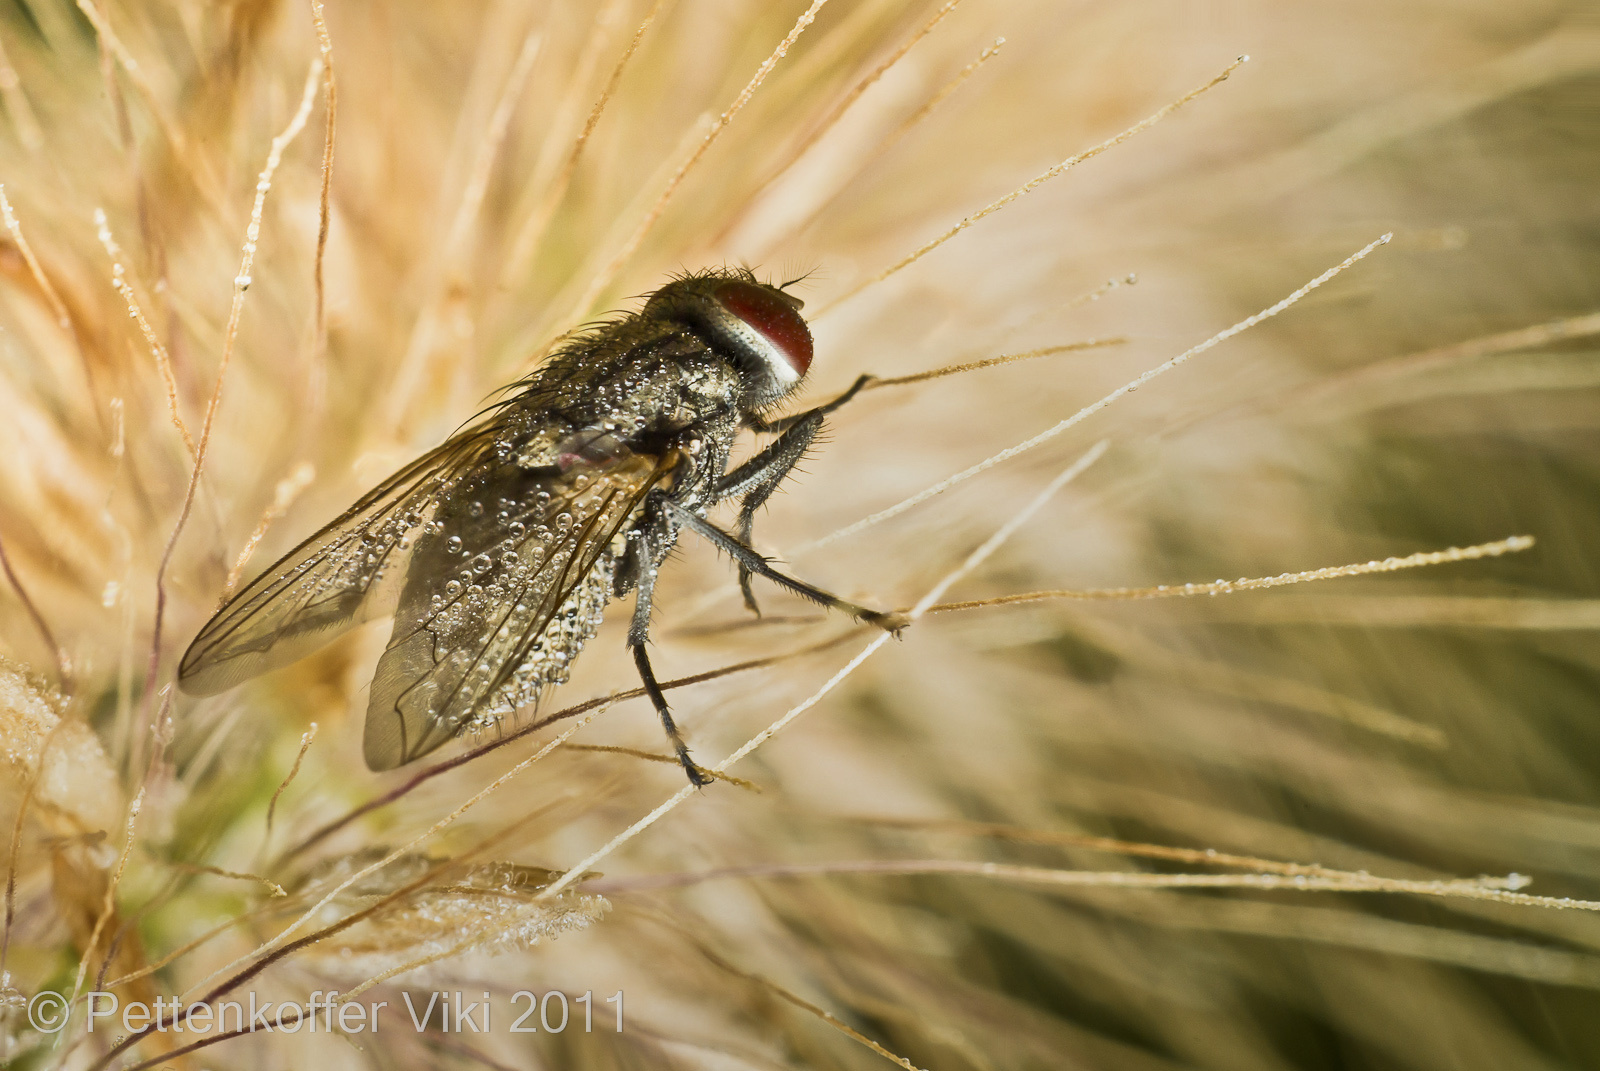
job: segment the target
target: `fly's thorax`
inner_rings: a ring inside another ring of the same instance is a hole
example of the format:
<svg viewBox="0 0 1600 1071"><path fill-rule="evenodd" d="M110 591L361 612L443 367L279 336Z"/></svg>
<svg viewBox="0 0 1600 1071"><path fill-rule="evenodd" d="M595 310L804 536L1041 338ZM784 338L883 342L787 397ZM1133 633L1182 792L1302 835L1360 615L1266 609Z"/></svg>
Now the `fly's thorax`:
<svg viewBox="0 0 1600 1071"><path fill-rule="evenodd" d="M544 418L520 430L519 434L507 437L503 456L521 469L542 474L568 475L577 472L601 472L634 454L627 443L637 430L630 422L600 421L590 424L579 424L545 413Z"/></svg>
<svg viewBox="0 0 1600 1071"><path fill-rule="evenodd" d="M653 294L641 314L642 319L675 321L686 325L739 374L736 403L741 411L750 414L773 404L795 390L811 365L813 344L809 328L800 312L803 302L778 288L759 283L748 272L714 271L677 280Z"/></svg>

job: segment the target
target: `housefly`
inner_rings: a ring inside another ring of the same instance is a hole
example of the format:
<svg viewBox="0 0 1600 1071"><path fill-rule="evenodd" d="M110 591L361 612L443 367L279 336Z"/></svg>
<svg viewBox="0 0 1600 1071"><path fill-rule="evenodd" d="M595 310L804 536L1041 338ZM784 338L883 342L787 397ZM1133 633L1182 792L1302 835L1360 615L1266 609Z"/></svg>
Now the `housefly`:
<svg viewBox="0 0 1600 1071"><path fill-rule="evenodd" d="M392 633L372 679L364 736L365 760L375 772L408 764L462 733L492 726L568 678L570 664L596 630L607 602L633 591L637 595L627 642L644 686L691 781L704 786L710 777L693 762L651 668L647 647L656 573L684 528L702 536L737 561L746 604L756 609L749 581L757 574L808 599L895 633L907 623L903 615L867 610L778 571L750 546L753 517L814 441L826 414L849 399L870 377L827 405L777 420L765 415L800 386L813 358L813 341L798 299L742 270L711 270L680 277L649 296L642 308L570 336L541 368L517 384L478 421L394 474L237 593L202 629L181 660L178 683L190 695L210 695L300 658L362 621L393 615ZM766 447L730 472L729 451L742 429L776 435ZM727 498L740 502L736 532L728 532L705 518L709 509Z"/></svg>

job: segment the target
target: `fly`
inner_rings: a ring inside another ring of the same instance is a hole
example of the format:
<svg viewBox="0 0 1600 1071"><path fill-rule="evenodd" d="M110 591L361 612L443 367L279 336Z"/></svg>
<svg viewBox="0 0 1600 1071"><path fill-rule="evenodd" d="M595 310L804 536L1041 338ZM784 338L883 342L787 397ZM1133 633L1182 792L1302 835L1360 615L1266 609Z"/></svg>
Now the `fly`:
<svg viewBox="0 0 1600 1071"><path fill-rule="evenodd" d="M754 516L817 437L825 415L852 398L869 376L831 403L781 419L764 415L797 390L812 363L813 341L798 299L744 271L710 270L679 278L652 294L639 312L615 318L571 338L479 421L393 475L238 592L201 630L180 662L179 686L190 695L210 695L301 658L359 622L393 615L392 634L371 681L363 750L368 768L382 772L412 762L466 731L489 727L567 679L572 661L595 632L609 600L637 592L627 641L643 685L691 782L705 786L711 778L694 763L651 668L647 647L656 573L684 528L697 533L736 560L746 606L757 610L750 579L757 574L806 598L894 633L906 626L906 617L858 606L777 570L750 546ZM729 472L729 451L742 429L776 435L764 449ZM726 499L739 500L737 529L728 532L705 518L709 509Z"/></svg>

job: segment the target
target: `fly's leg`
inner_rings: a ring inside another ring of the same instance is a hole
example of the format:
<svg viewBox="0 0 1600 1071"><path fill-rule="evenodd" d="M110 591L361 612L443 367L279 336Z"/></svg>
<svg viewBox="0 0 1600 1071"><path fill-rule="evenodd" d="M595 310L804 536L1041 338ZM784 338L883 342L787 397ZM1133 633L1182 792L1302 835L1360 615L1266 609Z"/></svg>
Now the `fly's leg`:
<svg viewBox="0 0 1600 1071"><path fill-rule="evenodd" d="M642 643L635 644L630 641L635 663L645 690L655 707L677 755L691 783L701 788L712 783L713 778L694 762L680 733L676 726L659 684L654 675L645 647Z"/></svg>
<svg viewBox="0 0 1600 1071"><path fill-rule="evenodd" d="M742 496L736 537L747 549L753 541L753 517L803 456L821 429L824 417L853 399L874 377L862 374L847 391L829 403L787 418L769 422L756 417L748 421L756 431L779 432L779 437L764 450L718 481L714 490L718 499ZM739 583L746 607L759 616L760 612L751 587L752 569L741 560L739 564Z"/></svg>
<svg viewBox="0 0 1600 1071"><path fill-rule="evenodd" d="M755 415L746 418L746 423L754 430L760 432L784 432L812 416L824 416L838 409L850 401L876 377L869 374L863 374L842 394L832 401L821 406L791 416L769 421Z"/></svg>
<svg viewBox="0 0 1600 1071"><path fill-rule="evenodd" d="M843 612L859 620L898 635L910 622L905 614L875 611L847 601L774 569L767 559L732 535L669 498L663 497L660 501L675 521L692 530L721 549L752 574L760 575L801 596L828 608Z"/></svg>
<svg viewBox="0 0 1600 1071"><path fill-rule="evenodd" d="M786 430L763 451L718 481L715 490L717 498L742 496L736 538L747 547L752 541L754 516L804 455L822 426L823 413L814 411ZM739 582L746 608L759 616L760 612L751 587L751 570L741 561L739 565Z"/></svg>
<svg viewBox="0 0 1600 1071"><path fill-rule="evenodd" d="M633 574L624 581L619 573L619 586L637 587L636 602L627 641L644 688L656 710L672 746L690 781L703 788L714 780L693 761L673 718L662 690L654 674L647 654L648 632L653 603L653 589L658 569L675 540L675 525L659 504L667 500L657 491L648 497L643 517L634 537L635 543L623 560L625 568Z"/></svg>

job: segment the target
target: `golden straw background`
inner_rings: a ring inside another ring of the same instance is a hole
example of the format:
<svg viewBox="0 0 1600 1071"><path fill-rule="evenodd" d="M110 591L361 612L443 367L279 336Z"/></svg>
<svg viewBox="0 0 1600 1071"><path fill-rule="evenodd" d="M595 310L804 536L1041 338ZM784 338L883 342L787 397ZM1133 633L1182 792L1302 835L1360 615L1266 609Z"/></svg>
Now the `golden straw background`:
<svg viewBox="0 0 1600 1071"><path fill-rule="evenodd" d="M7 841L0 1063L19 1068L835 1068L1556 1069L1600 1065L1600 804L1595 546L1600 546L1600 245L1600 24L1578 4L783 0L493 0L476 4L0 0L0 835ZM653 657L686 731L708 767L762 742L706 791L687 790L624 653L625 604L511 743L489 734L383 776L359 762L364 692L388 629L373 624L288 668L202 701L172 689L177 658L222 598L399 466L440 441L583 321L628 308L678 269L742 263L807 299L818 352L802 405L824 402L866 371L887 379L835 414L824 442L757 523L757 546L848 599L928 613L886 643L761 585L762 619L742 610L730 563L687 536L661 577ZM389 1001L380 1033L257 1033L184 1052L213 1034L85 1032L83 992L120 998ZM592 992L596 1030L511 1034L516 991ZM413 1030L401 1002L453 991L493 994L490 1034ZM31 1028L26 1001L44 989L79 998L61 1034ZM1388 234L1391 238L1267 319L1252 320ZM1062 423L1182 354L1183 361L1064 427Z"/></svg>

